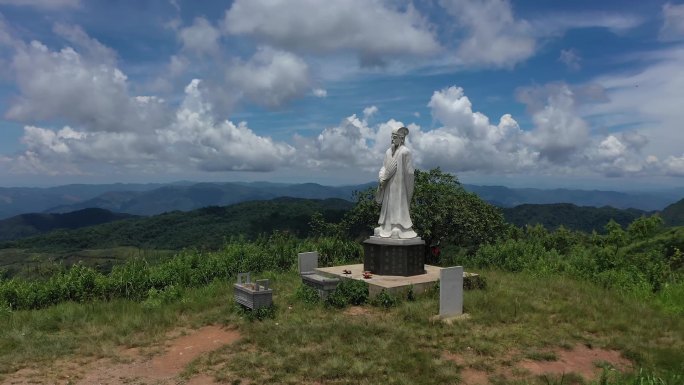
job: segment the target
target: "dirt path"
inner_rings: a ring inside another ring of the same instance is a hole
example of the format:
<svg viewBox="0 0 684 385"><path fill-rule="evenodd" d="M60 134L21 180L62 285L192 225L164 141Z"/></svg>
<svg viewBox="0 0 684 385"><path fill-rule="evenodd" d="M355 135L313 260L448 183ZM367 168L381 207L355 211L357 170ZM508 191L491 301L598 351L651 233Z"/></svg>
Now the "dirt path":
<svg viewBox="0 0 684 385"><path fill-rule="evenodd" d="M121 357L123 362L114 362L110 359L102 359L81 366L63 363L55 365L58 373L42 373L37 369L23 369L15 373L6 379L4 383L15 385L47 383L89 385L100 384L175 384L179 382L179 376L189 363L201 355L237 341L240 337L239 332L211 325L196 330L192 330L180 337L170 339L165 343L162 354L153 356L149 358L140 353L139 349L128 349L122 352ZM187 384L212 384L213 380L207 376L199 376L189 380Z"/></svg>

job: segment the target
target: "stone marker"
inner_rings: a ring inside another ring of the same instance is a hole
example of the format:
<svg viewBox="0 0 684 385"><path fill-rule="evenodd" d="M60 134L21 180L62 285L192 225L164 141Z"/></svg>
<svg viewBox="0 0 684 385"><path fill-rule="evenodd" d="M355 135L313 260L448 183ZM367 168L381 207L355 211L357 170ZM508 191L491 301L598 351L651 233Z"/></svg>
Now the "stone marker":
<svg viewBox="0 0 684 385"><path fill-rule="evenodd" d="M318 253L315 251L311 252L304 252L298 254L298 265L300 274L314 273L314 271L318 266Z"/></svg>
<svg viewBox="0 0 684 385"><path fill-rule="evenodd" d="M440 270L440 304L439 317L443 319L451 317L458 316L463 314L463 276L464 270L462 266L458 266L454 267L444 268Z"/></svg>
<svg viewBox="0 0 684 385"><path fill-rule="evenodd" d="M263 307L269 307L272 303L272 297L273 291L269 286L269 279L256 280L256 282L251 282L251 274L249 273L239 273L237 279L237 283L234 284L234 297L236 302L244 306L253 310L256 310Z"/></svg>
<svg viewBox="0 0 684 385"><path fill-rule="evenodd" d="M337 286L340 281L338 278L334 278L326 277L316 273L315 269L318 267L318 253L314 251L315 252L306 252L298 254L298 260L299 272L302 279L302 283L311 287L317 290L321 298L325 299Z"/></svg>

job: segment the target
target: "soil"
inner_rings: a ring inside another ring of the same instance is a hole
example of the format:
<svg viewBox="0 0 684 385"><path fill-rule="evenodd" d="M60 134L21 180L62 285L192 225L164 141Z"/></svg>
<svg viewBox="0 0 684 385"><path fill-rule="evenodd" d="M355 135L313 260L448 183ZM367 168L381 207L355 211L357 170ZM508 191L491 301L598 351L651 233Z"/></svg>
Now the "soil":
<svg viewBox="0 0 684 385"><path fill-rule="evenodd" d="M241 338L238 331L225 329L219 326L211 325L195 330L188 331L185 335L167 340L166 344L162 347L163 353L149 357L136 348L122 350L118 362L114 362L110 359L102 359L79 366L65 363L57 363L48 374L36 368L19 370L6 379L4 383L13 385L42 383L71 384L81 384L85 385L96 384L177 384L180 380L179 376L189 363L203 354L217 349L227 344L231 344ZM211 377L204 375L199 375L188 380L187 384L215 384ZM62 373L72 373L68 375Z"/></svg>
<svg viewBox="0 0 684 385"><path fill-rule="evenodd" d="M524 360L518 365L535 375L541 375L545 374L560 375L571 372L581 375L586 380L592 380L597 379L603 369L596 366L596 363L607 363L617 370L622 371L628 370L632 367L632 363L628 360L622 357L618 351L601 349L592 349L584 345L576 345L572 350L562 350L558 349L553 351L558 359L554 361L540 361Z"/></svg>
<svg viewBox="0 0 684 385"><path fill-rule="evenodd" d="M344 314L350 316L363 316L368 315L371 313L367 306L351 306L344 310Z"/></svg>
<svg viewBox="0 0 684 385"><path fill-rule="evenodd" d="M621 372L632 370L632 362L621 356L620 351L604 349L593 349L583 345L577 345L573 349L567 350L559 348L546 351L554 354L558 359L551 361L536 361L528 359L519 360L511 366L501 365L490 373L470 367L471 360L465 355L445 352L442 357L455 363L462 368L460 374L463 385L489 385L489 377L518 378L523 377L549 375L554 376L561 376L565 374L574 373L589 381L598 379L602 370L597 364L608 365ZM505 361L511 360L515 361L515 357L506 357Z"/></svg>

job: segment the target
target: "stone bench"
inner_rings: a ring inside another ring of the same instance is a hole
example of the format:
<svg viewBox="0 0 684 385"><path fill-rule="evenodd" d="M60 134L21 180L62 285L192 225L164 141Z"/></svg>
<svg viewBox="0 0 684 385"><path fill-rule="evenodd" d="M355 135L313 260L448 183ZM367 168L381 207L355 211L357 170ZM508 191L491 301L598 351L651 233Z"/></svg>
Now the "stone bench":
<svg viewBox="0 0 684 385"><path fill-rule="evenodd" d="M318 266L318 252L307 252L298 254L298 263L299 271L303 284L315 288L322 299L326 299L329 294L336 288L340 281L340 278L333 278L318 274L315 270Z"/></svg>

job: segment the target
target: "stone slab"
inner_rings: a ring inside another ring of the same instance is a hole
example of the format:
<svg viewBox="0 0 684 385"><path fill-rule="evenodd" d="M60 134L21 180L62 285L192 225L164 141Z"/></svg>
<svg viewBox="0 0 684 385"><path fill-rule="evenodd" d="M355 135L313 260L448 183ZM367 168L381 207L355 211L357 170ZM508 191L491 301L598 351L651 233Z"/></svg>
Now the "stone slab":
<svg viewBox="0 0 684 385"><path fill-rule="evenodd" d="M312 273L318 266L318 259L319 257L318 252L304 252L298 254L298 266L300 274L308 273Z"/></svg>
<svg viewBox="0 0 684 385"><path fill-rule="evenodd" d="M375 237L371 237L363 242L364 254L364 270L370 271L374 274L384 275L407 276L421 275L425 273L424 267L425 255L425 243L421 238L405 239L396 239Z"/></svg>
<svg viewBox="0 0 684 385"><path fill-rule="evenodd" d="M439 281L439 275L440 267L428 265L424 265L425 273L423 274L411 276L401 276L381 275L373 274L370 279L363 279L364 264L354 264L314 269L317 273L345 279L353 279L367 282L369 287L369 296L374 297L384 289L388 292L394 295L402 295L406 293L412 285L414 293L419 294L433 287L435 283ZM344 270L349 270L352 274L344 274Z"/></svg>
<svg viewBox="0 0 684 385"><path fill-rule="evenodd" d="M463 282L464 270L462 266L452 267L444 268L440 270L440 305L439 316L443 318L447 318L463 314Z"/></svg>
<svg viewBox="0 0 684 385"><path fill-rule="evenodd" d="M367 243L386 245L424 245L425 241L419 237L404 239L399 239L383 237L374 236L370 236L369 238L364 241Z"/></svg>
<svg viewBox="0 0 684 385"><path fill-rule="evenodd" d="M319 295L322 299L326 299L331 292L335 290L340 281L341 278L325 276L312 272L301 275L302 283L313 288L317 290Z"/></svg>

